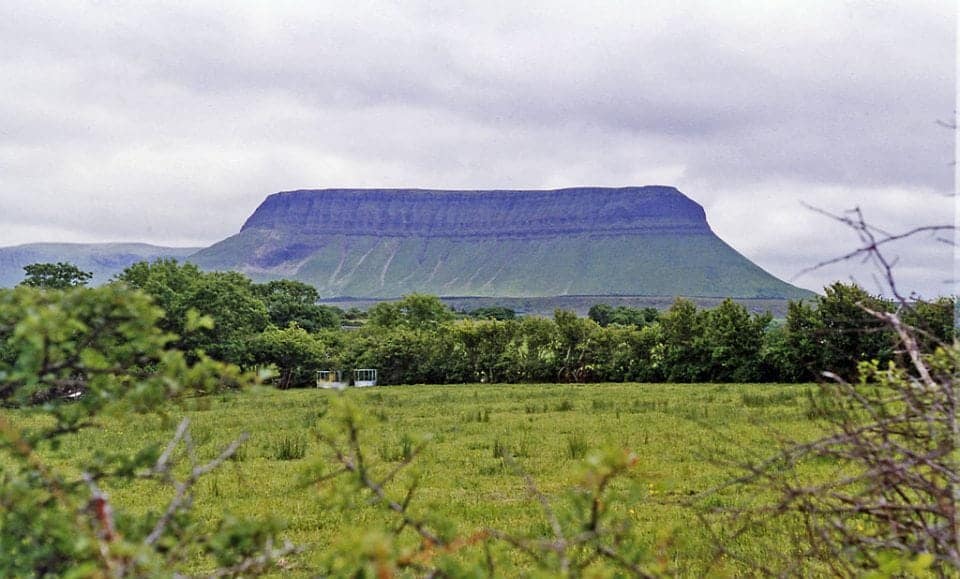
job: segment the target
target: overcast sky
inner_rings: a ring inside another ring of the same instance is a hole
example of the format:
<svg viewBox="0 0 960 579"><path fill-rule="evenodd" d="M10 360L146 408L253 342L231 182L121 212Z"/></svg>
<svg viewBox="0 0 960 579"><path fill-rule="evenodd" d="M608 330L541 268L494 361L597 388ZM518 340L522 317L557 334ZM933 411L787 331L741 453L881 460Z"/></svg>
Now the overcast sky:
<svg viewBox="0 0 960 579"><path fill-rule="evenodd" d="M833 267L796 277L806 267L855 247L856 237L800 202L837 212L860 205L871 222L893 231L954 221L954 132L937 123L955 118L957 4L953 1L845 2L841 0L658 2L502 2L182 2L31 2L0 2L0 246L40 241L143 241L163 245L204 246L234 233L266 195L280 190L333 187L538 188L672 184L705 207L712 228L731 245L774 274L810 289L851 276L875 291L869 268ZM928 295L952 293L952 247L928 239L895 248L902 287Z"/></svg>

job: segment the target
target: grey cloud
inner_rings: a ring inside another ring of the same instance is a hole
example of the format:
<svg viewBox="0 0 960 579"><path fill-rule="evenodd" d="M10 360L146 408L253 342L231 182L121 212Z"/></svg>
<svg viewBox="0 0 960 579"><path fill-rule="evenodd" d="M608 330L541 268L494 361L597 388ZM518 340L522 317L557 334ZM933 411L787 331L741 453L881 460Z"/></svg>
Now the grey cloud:
<svg viewBox="0 0 960 579"><path fill-rule="evenodd" d="M949 2L690 3L678 8L660 2L613 1L601 4L564 2L460 4L360 2L193 3L179 7L129 6L124 3L10 3L0 6L0 108L0 221L19 226L0 233L0 245L21 241L31 225L82 236L207 244L233 232L266 194L276 190L316 186L524 187L673 183L705 205L722 235L766 267L816 261L832 250L806 242L827 238L817 223L786 241L767 228L758 244L720 213L729 199L761 211L795 210L800 199L860 202L872 191L952 192L953 134L934 123L954 111L955 39L953 7ZM889 211L893 224L907 226L921 215ZM923 285L935 277L910 273Z"/></svg>

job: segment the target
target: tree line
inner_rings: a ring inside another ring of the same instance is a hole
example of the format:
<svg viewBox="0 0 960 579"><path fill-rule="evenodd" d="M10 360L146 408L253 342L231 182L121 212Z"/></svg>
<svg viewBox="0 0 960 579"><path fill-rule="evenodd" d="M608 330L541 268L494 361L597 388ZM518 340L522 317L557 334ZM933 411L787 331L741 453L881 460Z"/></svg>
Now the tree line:
<svg viewBox="0 0 960 579"><path fill-rule="evenodd" d="M700 309L692 302L679 297L667 311L596 304L585 318L559 309L552 318L518 317L508 308L490 307L468 313L452 311L435 296L412 294L394 302L382 302L364 312L320 305L314 287L287 279L258 284L238 272L203 272L193 265L160 260L134 264L119 274L113 283L144 292L164 311L159 328L176 336L174 346L192 356L204 355L248 369L274 366L277 372L276 385L283 388L311 385L317 369L377 368L382 384L506 382L803 382L817 380L824 370L852 380L860 360L877 360L882 366L897 358L897 336L872 312L894 312L895 303L869 294L855 284L833 283L816 299L790 302L785 320L773 320L772 315L751 313L742 305L728 299L712 309ZM949 343L953 338L953 298L914 303L904 321L921 330L930 343ZM47 288L83 285L87 280L79 270L63 273L68 264L28 265L25 284ZM37 279L45 270L52 279Z"/></svg>
<svg viewBox="0 0 960 579"><path fill-rule="evenodd" d="M278 570L299 548L282 541L279 523L229 517L201 522L191 508L197 482L231 458L245 438L241 436L208 462L199 461L186 419L166 445L152 444L134 454L99 452L70 470L46 462L44 452L58 448L63 438L97 425L97 416L110 412L165 413L166 402L202 407L204 395L258 384L258 367L275 366L280 388L311 384L315 368L375 366L386 383L428 382L645 380L694 381L811 380L824 368L834 373L811 402L812 418L826 420L827 434L811 443L786 445L774 458L745 464L735 483L774 497L772 504L728 512L715 524L727 534L716 536L718 554L734 553L738 537L754 528L783 530L781 516L805 526L797 550L787 555L786 569L805 569L810 556L843 575L870 568L891 575L953 575L958 567L956 504L956 390L957 361L952 298L913 302L883 300L851 284L834 283L815 299L790 303L785 321L750 312L730 299L707 311L679 298L666 312L596 305L585 319L561 309L552 318L518 317L501 307L467 314L454 312L433 296L413 295L360 312L320 306L314 288L283 279L259 285L237 273L204 273L192 265L163 260L133 265L104 287L83 288L90 278L69 264L36 264L20 288L0 291L0 404L23 410L0 413L0 451L7 466L0 470L0 567L5 575L163 575L200 555L213 569L210 576L248 576ZM334 466L317 480L346 479L348 497L362 496L400 519L399 529L420 536L422 549L413 554L393 543L379 549L378 569L411 569L422 575L467 575L435 552L500 541L532 557L539 569L575 577L600 556L629 575L652 576L670 572L629 543L637 537L607 520L608 484L637 461L622 449L594 462L576 496L591 506L569 521L576 532L570 536L529 476L526 483L542 504L554 537L525 537L490 528L475 536L449 538L408 510L417 479L395 496L387 485L418 455L419 446L381 476L366 461L372 454L360 444L358 413L344 396L335 398L328 427L317 432ZM112 504L103 488L151 478L170 492L162 511L133 515ZM837 467L818 482L796 477L796 466L809 461ZM472 569L471 575L497 574L487 550L486 566ZM371 569L361 553L358 569Z"/></svg>

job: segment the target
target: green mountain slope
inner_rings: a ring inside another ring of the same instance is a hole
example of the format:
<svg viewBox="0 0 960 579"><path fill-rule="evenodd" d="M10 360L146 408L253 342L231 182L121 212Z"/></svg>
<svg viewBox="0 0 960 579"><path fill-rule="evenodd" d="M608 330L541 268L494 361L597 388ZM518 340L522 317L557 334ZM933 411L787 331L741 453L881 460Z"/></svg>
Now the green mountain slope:
<svg viewBox="0 0 960 579"><path fill-rule="evenodd" d="M413 291L448 296L503 296L520 297L577 295L688 296L756 298L800 298L812 295L765 272L718 238L709 228L702 207L671 187L635 187L627 188L583 188L548 191L311 190L273 194L256 210L238 234L194 254L190 260L207 269L239 269L257 279L293 278L315 285L322 296L396 297Z"/></svg>

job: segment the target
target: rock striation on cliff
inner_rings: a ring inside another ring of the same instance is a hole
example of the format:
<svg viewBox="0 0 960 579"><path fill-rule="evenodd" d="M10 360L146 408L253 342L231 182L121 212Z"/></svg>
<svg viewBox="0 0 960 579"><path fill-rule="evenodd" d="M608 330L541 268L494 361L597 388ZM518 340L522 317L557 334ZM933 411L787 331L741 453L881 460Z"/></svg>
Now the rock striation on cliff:
<svg viewBox="0 0 960 579"><path fill-rule="evenodd" d="M360 236L375 234L382 237L509 238L528 238L586 234L597 235L620 235L640 233L673 233L710 234L703 207L669 187L635 187L631 188L573 188L548 191L446 191L407 189L348 189L306 190L283 192L269 196L247 221L241 229L287 230Z"/></svg>
<svg viewBox="0 0 960 579"><path fill-rule="evenodd" d="M690 296L797 298L811 295L768 274L719 239L710 229L703 208L671 186L611 188L590 187L532 191L514 190L459 191L407 189L333 189L286 191L269 196L248 219L239 233L191 256L190 260L207 269L239 269L257 279L293 278L315 285L323 297L344 296L386 298L417 292L448 296L526 297L571 295Z"/></svg>

